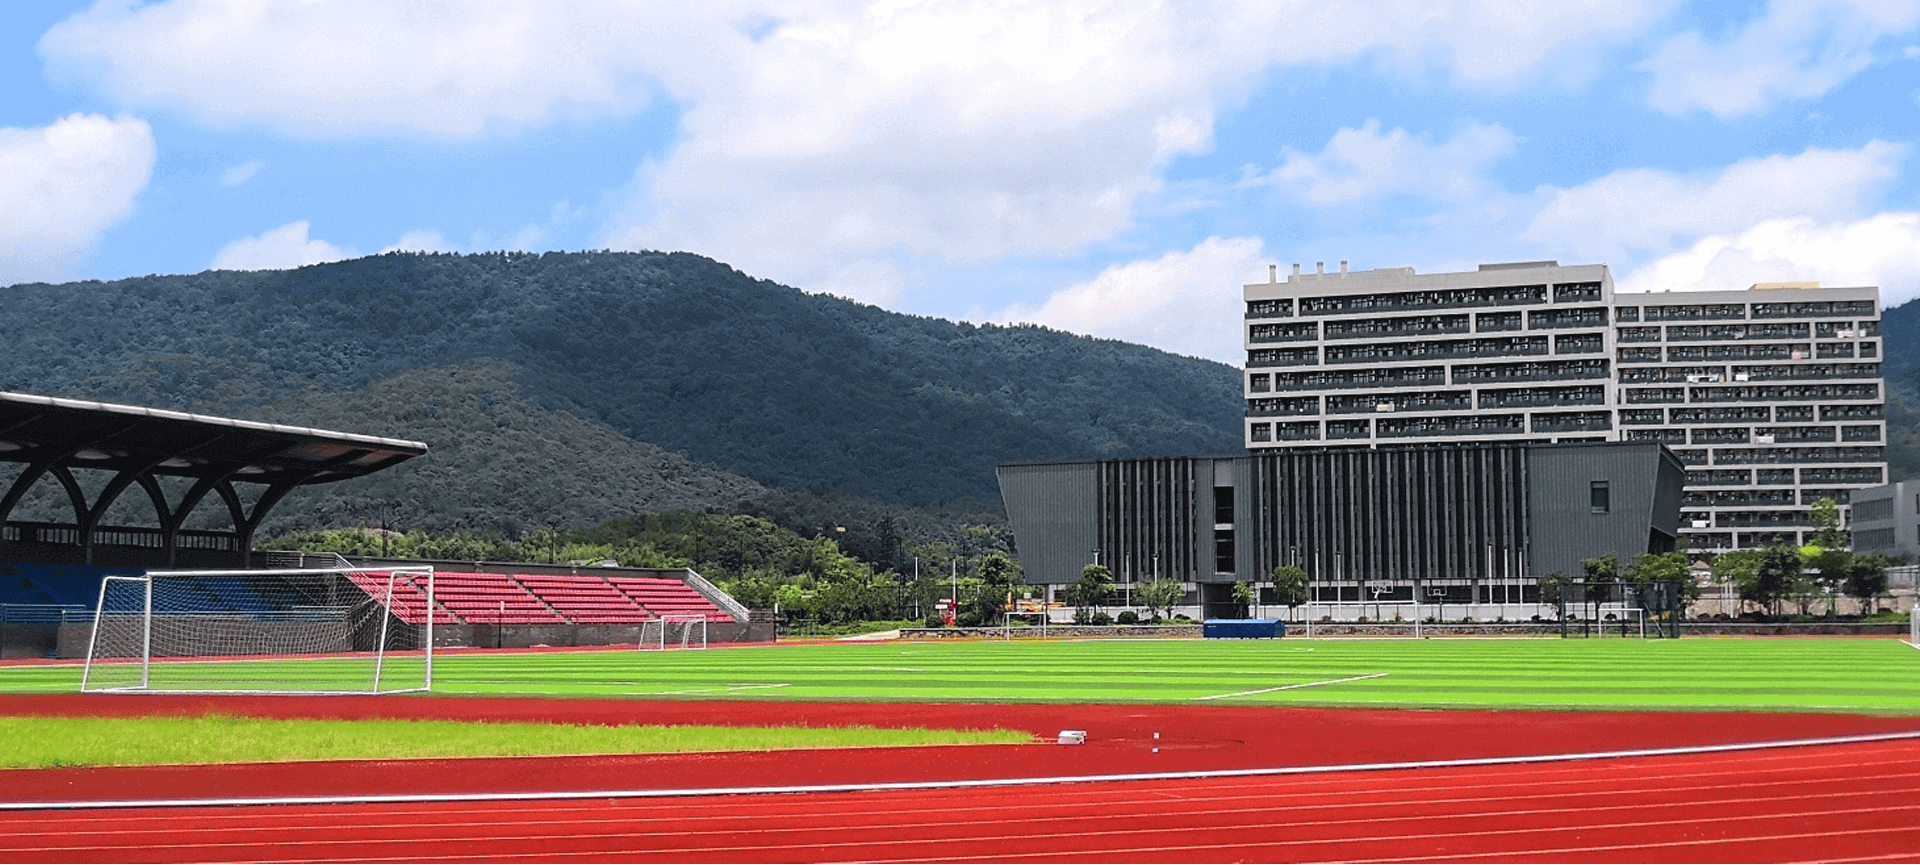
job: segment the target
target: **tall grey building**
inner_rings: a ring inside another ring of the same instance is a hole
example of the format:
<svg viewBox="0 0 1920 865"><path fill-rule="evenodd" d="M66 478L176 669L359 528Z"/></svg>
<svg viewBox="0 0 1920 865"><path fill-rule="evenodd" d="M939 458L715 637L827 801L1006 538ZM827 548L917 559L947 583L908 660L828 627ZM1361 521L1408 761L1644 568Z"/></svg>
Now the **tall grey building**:
<svg viewBox="0 0 1920 865"><path fill-rule="evenodd" d="M1703 552L1765 545L1776 538L1799 542L1807 528L1807 506L1823 495L1845 504L1851 490L1885 482L1885 429L1877 289L1765 283L1749 290L1616 295L1606 266L1533 262L1483 265L1470 273L1417 274L1409 267L1350 272L1344 261L1337 272L1292 273L1245 286L1245 442L1250 450L1305 447L1335 448L1491 440L1530 442L1635 441L1670 445L1688 467L1683 528L1689 549Z"/></svg>

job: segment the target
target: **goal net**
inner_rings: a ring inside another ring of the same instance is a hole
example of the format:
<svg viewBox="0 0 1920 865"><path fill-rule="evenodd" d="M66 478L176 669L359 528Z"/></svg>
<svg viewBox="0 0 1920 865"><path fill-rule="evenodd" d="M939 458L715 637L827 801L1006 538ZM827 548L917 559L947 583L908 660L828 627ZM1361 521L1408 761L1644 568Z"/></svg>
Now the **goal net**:
<svg viewBox="0 0 1920 865"><path fill-rule="evenodd" d="M93 619L80 690L89 692L367 694L430 690L433 621L445 615L434 615L433 572L429 566L376 571L343 568L151 571L141 575L104 577Z"/></svg>
<svg viewBox="0 0 1920 865"><path fill-rule="evenodd" d="M1638 607L1603 605L1599 610L1600 620L1597 624L1595 633L1600 636L1607 636L1614 631L1618 631L1618 635L1624 637L1631 636L1646 637L1646 609Z"/></svg>
<svg viewBox="0 0 1920 865"><path fill-rule="evenodd" d="M643 622L639 647L643 650L688 649L707 649L707 617L703 614L679 614L667 613L654 620Z"/></svg>

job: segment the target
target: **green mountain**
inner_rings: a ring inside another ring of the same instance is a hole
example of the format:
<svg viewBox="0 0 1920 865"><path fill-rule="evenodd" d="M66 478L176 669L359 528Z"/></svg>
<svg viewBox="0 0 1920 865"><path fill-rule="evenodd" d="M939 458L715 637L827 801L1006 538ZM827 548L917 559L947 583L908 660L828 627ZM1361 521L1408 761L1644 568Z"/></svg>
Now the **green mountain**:
<svg viewBox="0 0 1920 865"><path fill-rule="evenodd" d="M392 254L284 271L226 272L6 288L0 320L12 346L0 388L163 407L423 440L434 450L416 464L338 491L316 491L283 505L279 529L357 520L401 500L419 525L507 530L594 521L682 506L731 508L750 501L808 520L808 496L921 505L996 498L993 464L1009 460L1238 451L1242 410L1238 372L1222 364L1035 327L978 326L891 312L750 277L691 253Z"/></svg>

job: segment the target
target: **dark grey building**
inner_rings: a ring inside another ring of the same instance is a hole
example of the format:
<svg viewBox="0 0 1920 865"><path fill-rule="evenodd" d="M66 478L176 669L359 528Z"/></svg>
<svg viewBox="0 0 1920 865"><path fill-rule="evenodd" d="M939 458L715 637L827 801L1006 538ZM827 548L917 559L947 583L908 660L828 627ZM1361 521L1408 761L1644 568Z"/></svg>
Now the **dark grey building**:
<svg viewBox="0 0 1920 865"><path fill-rule="evenodd" d="M1675 549L1686 470L1672 452L1655 443L1550 444L1486 443L1369 448L1268 450L1240 456L1146 458L1001 464L999 485L1028 581L1037 584L1068 584L1091 562L1106 564L1123 584L1161 577L1183 580L1210 606L1224 601L1233 582L1265 583L1274 567L1293 563L1308 572L1317 602L1387 602L1435 599L1451 603L1532 602L1538 576L1555 572L1579 575L1581 560L1614 552L1625 562L1637 553Z"/></svg>

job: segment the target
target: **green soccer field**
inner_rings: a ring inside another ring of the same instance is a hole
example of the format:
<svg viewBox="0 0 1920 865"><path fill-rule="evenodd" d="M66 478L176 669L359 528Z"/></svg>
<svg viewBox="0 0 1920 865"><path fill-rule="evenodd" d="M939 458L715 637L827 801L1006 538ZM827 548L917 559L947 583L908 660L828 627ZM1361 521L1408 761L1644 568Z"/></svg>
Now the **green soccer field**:
<svg viewBox="0 0 1920 865"><path fill-rule="evenodd" d="M435 659L433 694L704 699L1042 702L1159 702L1489 708L1805 710L1920 714L1920 650L1894 639L1699 639L1672 640L1187 640L833 644L712 649L703 651L594 651L503 654L443 654ZM321 660L207 664L155 664L156 678L217 670L222 681L341 677L337 662ZM0 667L0 693L77 691L78 666Z"/></svg>

